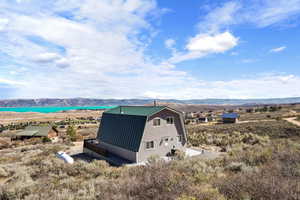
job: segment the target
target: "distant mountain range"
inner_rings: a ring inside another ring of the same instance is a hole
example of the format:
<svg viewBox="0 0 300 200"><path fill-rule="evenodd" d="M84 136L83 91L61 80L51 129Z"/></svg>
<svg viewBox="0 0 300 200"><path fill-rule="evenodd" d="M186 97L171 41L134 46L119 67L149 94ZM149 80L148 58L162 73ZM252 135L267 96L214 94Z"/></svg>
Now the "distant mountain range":
<svg viewBox="0 0 300 200"><path fill-rule="evenodd" d="M154 99L102 99L82 98L60 99L45 98L43 99L16 99L0 100L0 107L56 107L79 106L103 106L126 105L139 105L152 104L154 101ZM167 103L186 104L211 105L241 105L276 104L283 104L300 103L300 97L296 97L292 98L283 98L261 99L195 99L187 100L165 99L156 99L157 102Z"/></svg>

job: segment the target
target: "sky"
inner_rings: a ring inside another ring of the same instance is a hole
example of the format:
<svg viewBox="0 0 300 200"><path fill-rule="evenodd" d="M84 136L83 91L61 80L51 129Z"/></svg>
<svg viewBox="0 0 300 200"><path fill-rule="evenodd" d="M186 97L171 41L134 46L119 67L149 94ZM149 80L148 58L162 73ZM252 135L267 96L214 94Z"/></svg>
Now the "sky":
<svg viewBox="0 0 300 200"><path fill-rule="evenodd" d="M300 0L162 0L0 0L0 99L25 98L118 98L200 99L211 98L271 98L300 97Z"/></svg>

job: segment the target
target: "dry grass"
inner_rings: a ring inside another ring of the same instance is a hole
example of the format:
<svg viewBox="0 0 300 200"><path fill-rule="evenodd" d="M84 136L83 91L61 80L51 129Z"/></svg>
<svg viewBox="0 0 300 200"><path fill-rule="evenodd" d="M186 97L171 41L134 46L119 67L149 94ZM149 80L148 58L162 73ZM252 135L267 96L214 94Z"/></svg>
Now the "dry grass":
<svg viewBox="0 0 300 200"><path fill-rule="evenodd" d="M240 199L296 199L299 194L300 168L300 145L284 139L280 142L263 145L258 144L233 150L227 156L211 161L206 161L196 158L181 160L177 160L167 163L154 159L146 166L113 168L103 161L95 161L88 163L81 161L76 161L72 166L53 156L55 152L61 150L66 150L67 146L61 145L37 145L5 152L5 156L11 159L7 161L2 161L0 165L0 176L9 179L0 188L0 199L116 199L128 199L137 200L141 199L182 200L205 199L211 200Z"/></svg>
<svg viewBox="0 0 300 200"><path fill-rule="evenodd" d="M286 142L275 143L266 147L253 147L247 150L233 152L233 153L221 161L221 166L230 166L230 163L240 163L240 165L245 167L228 167L229 171L227 176L219 179L214 180L214 186L218 188L221 193L228 199L236 200L243 199L275 199L282 200L299 199L300 195L300 147L298 143L293 143L284 141Z"/></svg>
<svg viewBox="0 0 300 200"><path fill-rule="evenodd" d="M111 168L105 161L94 161L90 163L78 161L71 165L65 163L53 155L55 151L66 147L53 145L30 148L18 154L26 157L12 163L0 164L0 177L10 178L0 189L0 199L116 199L128 199L137 200L141 199L182 200L205 199L211 200L240 199L270 199L274 200L291 199L298 199L300 192L299 184L300 180L300 149L299 144L288 142L281 142L263 146L258 144L247 148L233 151L225 157L212 161L205 161L198 158L188 159L166 163L159 160L152 160L147 166Z"/></svg>
<svg viewBox="0 0 300 200"><path fill-rule="evenodd" d="M251 133L260 136L267 136L271 138L282 138L299 137L300 135L300 127L299 127L288 122L281 120L277 120L279 121L257 122L253 122L238 124L221 124L210 126L189 126L187 127L188 133L193 135L198 134L208 134L212 135L225 134L229 135L235 133L233 132L238 132L242 134Z"/></svg>
<svg viewBox="0 0 300 200"><path fill-rule="evenodd" d="M167 163L163 161L154 159L146 166L128 167L112 167L103 161L94 161L89 163L78 160L72 165L66 164L54 155L59 150L67 151L70 146L63 144L37 144L0 151L0 199L6 200L19 199L33 200L38 199L81 199L142 200L195 200L199 199L212 200L268 199L277 200L299 200L300 194L300 147L299 142L300 128L284 121L268 122L206 126L189 126L188 129L190 142L195 145L207 144L231 147L225 156L212 161L202 160L198 158L180 159ZM81 134L85 135L84 131L80 130Z"/></svg>

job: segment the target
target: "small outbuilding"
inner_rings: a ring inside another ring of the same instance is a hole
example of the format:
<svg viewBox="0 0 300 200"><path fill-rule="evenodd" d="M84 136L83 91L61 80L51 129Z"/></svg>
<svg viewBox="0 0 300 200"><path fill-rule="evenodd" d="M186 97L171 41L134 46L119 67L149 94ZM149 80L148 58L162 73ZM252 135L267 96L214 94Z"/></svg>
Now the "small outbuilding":
<svg viewBox="0 0 300 200"><path fill-rule="evenodd" d="M232 112L234 113L225 113L222 115L222 119L223 123L234 123L238 122L239 116L239 114Z"/></svg>
<svg viewBox="0 0 300 200"><path fill-rule="evenodd" d="M101 124L96 139L89 140L85 140L84 145L84 153L86 153L103 158L112 163L123 160L124 163L139 163L147 161L147 159L153 156L157 156L162 157L172 155L177 150L185 151L187 140L186 133L183 121L183 117L182 113L166 106L120 106L104 112L101 120Z"/></svg>
<svg viewBox="0 0 300 200"><path fill-rule="evenodd" d="M39 125L41 126L33 125L29 125L31 126L27 126L23 131L16 133L17 140L18 139L26 139L42 137L46 137L52 140L53 141L57 140L58 136L58 134L57 130L53 129L53 127L49 125Z"/></svg>

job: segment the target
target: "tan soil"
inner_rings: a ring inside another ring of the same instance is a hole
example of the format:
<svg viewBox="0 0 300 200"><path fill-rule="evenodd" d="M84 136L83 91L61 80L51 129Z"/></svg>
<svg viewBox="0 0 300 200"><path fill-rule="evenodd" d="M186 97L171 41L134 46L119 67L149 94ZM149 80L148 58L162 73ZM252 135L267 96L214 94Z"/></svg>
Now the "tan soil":
<svg viewBox="0 0 300 200"><path fill-rule="evenodd" d="M300 121L298 121L297 122L296 117L292 118L287 118L283 119L295 125L300 126Z"/></svg>

